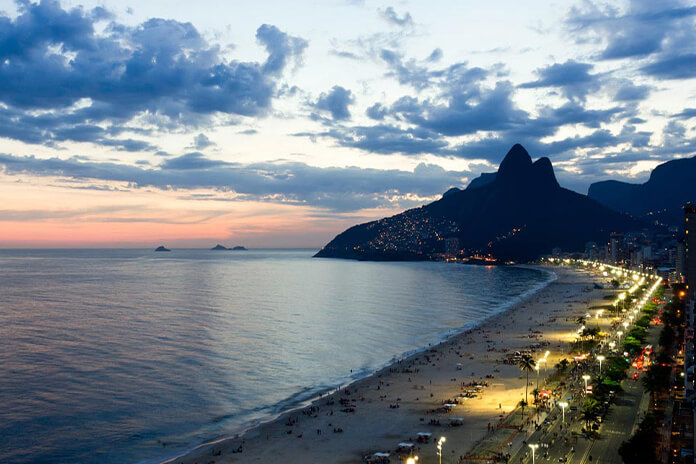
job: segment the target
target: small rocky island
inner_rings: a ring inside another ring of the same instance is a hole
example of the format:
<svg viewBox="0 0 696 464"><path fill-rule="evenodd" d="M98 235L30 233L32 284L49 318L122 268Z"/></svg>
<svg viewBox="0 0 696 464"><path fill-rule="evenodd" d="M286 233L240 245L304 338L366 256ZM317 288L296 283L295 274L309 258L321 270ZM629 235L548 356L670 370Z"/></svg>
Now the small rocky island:
<svg viewBox="0 0 696 464"><path fill-rule="evenodd" d="M224 246L220 244L217 244L216 246L210 249L210 250L215 251L239 251L246 250L248 249L243 246L237 246L230 248Z"/></svg>
<svg viewBox="0 0 696 464"><path fill-rule="evenodd" d="M163 246L160 246L155 249L156 252L170 252L171 250Z"/></svg>

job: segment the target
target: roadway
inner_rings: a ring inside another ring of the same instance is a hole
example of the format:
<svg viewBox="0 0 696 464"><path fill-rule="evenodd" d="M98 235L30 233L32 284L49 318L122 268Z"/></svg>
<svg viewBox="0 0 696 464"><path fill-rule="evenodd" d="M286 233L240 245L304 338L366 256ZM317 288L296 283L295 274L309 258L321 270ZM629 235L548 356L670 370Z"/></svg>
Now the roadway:
<svg viewBox="0 0 696 464"><path fill-rule="evenodd" d="M583 399L581 395L584 385L578 374L574 381L570 380L562 398L571 398L565 415L566 425L562 427L562 415L559 407L540 416L542 421L541 429L531 433L512 456L509 463L532 463L531 449L525 444L532 443L542 444L536 451L536 462L566 462L574 464L622 464L623 462L618 452L620 445L632 435L649 406L650 396L644 389L641 380L635 381L630 378L634 369L629 369L629 378L622 382L623 393L617 394L599 428L599 438L595 440L586 439L581 433L584 423L581 413ZM660 328L651 326L646 343L656 346ZM572 406L577 407L577 411L569 411Z"/></svg>

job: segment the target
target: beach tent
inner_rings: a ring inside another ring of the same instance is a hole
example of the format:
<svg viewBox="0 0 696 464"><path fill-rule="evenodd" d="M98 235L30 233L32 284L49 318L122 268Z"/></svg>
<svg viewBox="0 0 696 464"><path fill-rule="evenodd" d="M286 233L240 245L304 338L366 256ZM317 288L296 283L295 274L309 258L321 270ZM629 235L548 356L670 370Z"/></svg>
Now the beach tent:
<svg viewBox="0 0 696 464"><path fill-rule="evenodd" d="M368 464L387 464L390 462L389 458L390 454L382 452L377 452L365 457L364 461Z"/></svg>
<svg viewBox="0 0 696 464"><path fill-rule="evenodd" d="M452 403L446 403L442 406L448 409L451 409L458 405Z"/></svg>
<svg viewBox="0 0 696 464"><path fill-rule="evenodd" d="M414 444L410 442L402 442L398 444L398 451L410 451L414 446Z"/></svg>
<svg viewBox="0 0 696 464"><path fill-rule="evenodd" d="M463 425L463 423L464 419L460 417L455 417L457 418L451 418L450 421L450 425L453 426L459 426Z"/></svg>
<svg viewBox="0 0 696 464"><path fill-rule="evenodd" d="M418 442L428 443L432 435L431 433L427 432L419 432L417 435Z"/></svg>

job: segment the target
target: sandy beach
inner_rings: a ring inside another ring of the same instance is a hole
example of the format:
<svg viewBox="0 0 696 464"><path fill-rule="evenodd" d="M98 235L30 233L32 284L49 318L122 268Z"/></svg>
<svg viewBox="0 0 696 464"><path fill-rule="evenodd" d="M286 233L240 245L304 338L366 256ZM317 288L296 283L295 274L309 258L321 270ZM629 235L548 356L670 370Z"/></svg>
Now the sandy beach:
<svg viewBox="0 0 696 464"><path fill-rule="evenodd" d="M543 289L504 312L490 318L476 328L454 336L448 340L425 351L401 360L370 376L314 401L311 406L284 414L275 420L252 429L240 436L201 446L190 453L166 462L182 464L239 463L352 463L363 462L363 456L379 452L391 453L391 463L400 462L396 452L400 443L412 443L421 463L437 463L435 440L441 436L446 436L442 462L455 463L488 433L489 429L513 411L525 393L525 378L517 365L504 363L505 358L518 350L531 350L539 357L549 350L548 362L541 374L540 385L559 360L566 358L577 329L576 318L585 314L590 306L606 303L603 297L613 291L595 289L592 284L600 280L582 271L564 268L552 268L558 278ZM418 433L431 433L433 438L427 443L418 443ZM536 377L530 377L529 396L536 385ZM460 426L451 426L452 418L462 418ZM451 399L460 403L450 408L443 407ZM472 384L487 385L476 389Z"/></svg>

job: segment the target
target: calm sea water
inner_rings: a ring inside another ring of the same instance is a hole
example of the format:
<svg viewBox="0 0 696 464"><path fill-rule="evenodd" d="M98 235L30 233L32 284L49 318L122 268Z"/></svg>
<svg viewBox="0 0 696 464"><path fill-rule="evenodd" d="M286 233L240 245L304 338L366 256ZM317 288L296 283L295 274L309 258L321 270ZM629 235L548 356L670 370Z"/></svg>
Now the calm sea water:
<svg viewBox="0 0 696 464"><path fill-rule="evenodd" d="M462 326L474 324L549 281L549 275L535 270L468 266L441 263L369 263L311 258L313 250L224 252L201 250L176 250L170 253L155 253L149 250L0 250L0 463L122 463L151 462L176 454L202 442L230 434L385 365L391 358L436 342Z"/></svg>

